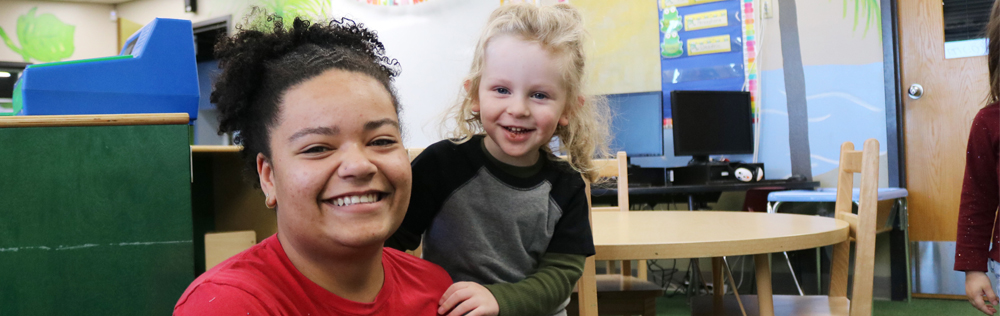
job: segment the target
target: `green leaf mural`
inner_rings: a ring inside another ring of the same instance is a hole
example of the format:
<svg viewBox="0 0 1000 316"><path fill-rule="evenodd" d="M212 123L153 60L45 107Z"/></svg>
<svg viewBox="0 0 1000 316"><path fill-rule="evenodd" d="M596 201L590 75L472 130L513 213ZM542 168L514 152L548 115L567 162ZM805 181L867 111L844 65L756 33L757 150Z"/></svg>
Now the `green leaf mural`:
<svg viewBox="0 0 1000 316"><path fill-rule="evenodd" d="M854 0L854 22L852 31L856 31L859 24L859 19L863 13L865 17L865 29L862 37L864 38L873 24L880 40L881 40L881 13L879 0ZM843 0L843 18L847 18L848 6L850 0Z"/></svg>
<svg viewBox="0 0 1000 316"><path fill-rule="evenodd" d="M20 47L14 43L2 28L0 28L0 37L9 48L21 56L25 62L29 62L33 59L40 62L49 62L60 61L71 56L74 52L74 38L75 26L63 23L54 15L48 13L36 16L35 12L37 7L31 9L25 14L20 16L17 20L16 32Z"/></svg>
<svg viewBox="0 0 1000 316"><path fill-rule="evenodd" d="M281 17L283 21L290 24L295 18L299 16L308 18L312 20L324 18L328 17L328 8L327 1L319 0L263 0L262 3L266 9L276 15Z"/></svg>

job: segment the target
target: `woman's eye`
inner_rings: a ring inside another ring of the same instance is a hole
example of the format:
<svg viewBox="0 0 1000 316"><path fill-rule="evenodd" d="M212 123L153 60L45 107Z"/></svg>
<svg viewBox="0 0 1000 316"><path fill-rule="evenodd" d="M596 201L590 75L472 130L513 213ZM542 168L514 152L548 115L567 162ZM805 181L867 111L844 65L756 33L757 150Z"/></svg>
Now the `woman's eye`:
<svg viewBox="0 0 1000 316"><path fill-rule="evenodd" d="M321 153L330 150L329 148L322 146L315 146L309 148L302 152L305 153Z"/></svg>
<svg viewBox="0 0 1000 316"><path fill-rule="evenodd" d="M548 97L549 96L543 93L537 92L533 94L532 93L532 98L539 99L547 99Z"/></svg>
<svg viewBox="0 0 1000 316"><path fill-rule="evenodd" d="M499 87L494 89L497 93L504 94L509 94L510 92L507 88Z"/></svg>
<svg viewBox="0 0 1000 316"><path fill-rule="evenodd" d="M384 139L377 139L372 141L370 145L377 146L390 146L399 143L395 140L391 139L386 139L382 138Z"/></svg>

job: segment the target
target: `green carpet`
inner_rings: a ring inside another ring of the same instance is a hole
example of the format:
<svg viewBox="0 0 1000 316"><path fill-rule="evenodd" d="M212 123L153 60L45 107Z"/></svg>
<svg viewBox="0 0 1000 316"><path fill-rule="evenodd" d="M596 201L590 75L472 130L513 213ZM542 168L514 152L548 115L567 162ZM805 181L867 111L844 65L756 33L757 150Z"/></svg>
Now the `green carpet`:
<svg viewBox="0 0 1000 316"><path fill-rule="evenodd" d="M913 299L911 303L886 301L873 301L873 315L880 316L924 316L976 316L984 314L975 309L967 301L947 300L921 299ZM689 316L691 311L684 296L680 295L671 298L662 297L657 300L657 316Z"/></svg>

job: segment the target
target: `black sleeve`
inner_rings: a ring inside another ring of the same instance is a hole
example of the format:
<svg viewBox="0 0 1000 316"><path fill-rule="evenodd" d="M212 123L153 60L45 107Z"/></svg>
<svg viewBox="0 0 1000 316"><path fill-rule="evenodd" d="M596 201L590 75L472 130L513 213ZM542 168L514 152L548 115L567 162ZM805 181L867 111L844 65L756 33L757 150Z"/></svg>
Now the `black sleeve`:
<svg viewBox="0 0 1000 316"><path fill-rule="evenodd" d="M588 214L589 210L586 198L586 187L579 173L572 176L566 176L565 188L560 188L556 194L565 194L569 197L563 203L559 203L563 210L563 214L557 223L546 252L556 253L575 254L590 256L595 254L592 232Z"/></svg>
<svg viewBox="0 0 1000 316"><path fill-rule="evenodd" d="M423 234L440 209L442 197L438 191L442 186L441 175L445 173L440 169L439 148L438 144L430 146L411 162L412 172L412 186L408 208L402 224L396 232L385 242L385 246L403 251L416 249L419 245Z"/></svg>

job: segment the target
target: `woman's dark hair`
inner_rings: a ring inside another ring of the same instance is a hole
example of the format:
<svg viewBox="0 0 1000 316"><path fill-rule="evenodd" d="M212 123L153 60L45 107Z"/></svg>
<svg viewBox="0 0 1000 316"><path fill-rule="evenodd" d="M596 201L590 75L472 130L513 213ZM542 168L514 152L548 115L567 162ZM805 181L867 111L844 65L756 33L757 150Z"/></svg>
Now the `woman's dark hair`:
<svg viewBox="0 0 1000 316"><path fill-rule="evenodd" d="M330 69L337 69L365 74L379 81L389 93L397 115L400 110L396 93L391 84L393 79L399 72L398 62L385 56L383 44L379 42L376 33L349 19L332 20L322 23L313 23L296 17L291 27L286 27L280 17L269 14L255 7L234 35L221 38L215 47L215 55L222 70L215 84L210 99L218 107L220 124L219 133L234 133L234 142L243 146L242 152L247 176L257 180L256 157L259 152L270 158L269 129L277 123L278 107L285 92L295 85L317 76Z"/></svg>
<svg viewBox="0 0 1000 316"><path fill-rule="evenodd" d="M1000 1L994 1L986 31L986 37L988 40L988 62L990 89L990 93L988 99L989 104L1000 101Z"/></svg>

